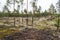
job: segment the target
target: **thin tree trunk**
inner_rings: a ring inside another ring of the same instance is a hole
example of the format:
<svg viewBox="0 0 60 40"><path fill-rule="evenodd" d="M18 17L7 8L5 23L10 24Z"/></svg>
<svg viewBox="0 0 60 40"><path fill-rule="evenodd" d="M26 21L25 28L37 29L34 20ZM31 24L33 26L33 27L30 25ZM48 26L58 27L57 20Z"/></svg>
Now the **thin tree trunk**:
<svg viewBox="0 0 60 40"><path fill-rule="evenodd" d="M28 0L27 1L27 11L26 16L27 14L26 21L26 28L28 28Z"/></svg>
<svg viewBox="0 0 60 40"><path fill-rule="evenodd" d="M13 5L14 10L13 14L14 12L15 14L15 4L15 0L12 1L14 1L14 5L13 3L14 6ZM14 13L14 28L15 26L15 15Z"/></svg>
<svg viewBox="0 0 60 40"><path fill-rule="evenodd" d="M15 26L15 15L14 17L14 28Z"/></svg>
<svg viewBox="0 0 60 40"><path fill-rule="evenodd" d="M59 20L60 22L59 18L59 14L58 16L58 24L57 31L59 28Z"/></svg>
<svg viewBox="0 0 60 40"><path fill-rule="evenodd" d="M33 27L33 13L32 15L32 29Z"/></svg>
<svg viewBox="0 0 60 40"><path fill-rule="evenodd" d="M20 7L19 4L17 9L18 11L17 12L19 15L19 24L20 24L20 16L19 11ZM20 26L20 25L19 25L19 26Z"/></svg>
<svg viewBox="0 0 60 40"><path fill-rule="evenodd" d="M22 25L23 23L23 16L22 17ZM23 7L22 5L22 9L23 11ZM21 13L23 14L23 12Z"/></svg>
<svg viewBox="0 0 60 40"><path fill-rule="evenodd" d="M3 14L2 17L3 15L2 19L3 21L3 25L1 26L4 26L4 12L3 10Z"/></svg>
<svg viewBox="0 0 60 40"><path fill-rule="evenodd" d="M19 25L20 23L20 16L19 11L17 12L19 15Z"/></svg>
<svg viewBox="0 0 60 40"><path fill-rule="evenodd" d="M35 12L33 8L32 20L32 29L34 25L34 18Z"/></svg>

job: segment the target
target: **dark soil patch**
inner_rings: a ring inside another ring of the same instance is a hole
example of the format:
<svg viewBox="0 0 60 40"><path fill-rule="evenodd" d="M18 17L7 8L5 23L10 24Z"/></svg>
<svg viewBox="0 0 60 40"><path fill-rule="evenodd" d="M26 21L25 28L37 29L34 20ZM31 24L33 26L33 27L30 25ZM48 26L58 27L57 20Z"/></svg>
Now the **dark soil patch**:
<svg viewBox="0 0 60 40"><path fill-rule="evenodd" d="M31 29L24 29L26 30L21 30L21 31L13 34L9 36L4 37L2 40L60 40L60 38L58 36L54 36L52 31L50 30L43 30Z"/></svg>

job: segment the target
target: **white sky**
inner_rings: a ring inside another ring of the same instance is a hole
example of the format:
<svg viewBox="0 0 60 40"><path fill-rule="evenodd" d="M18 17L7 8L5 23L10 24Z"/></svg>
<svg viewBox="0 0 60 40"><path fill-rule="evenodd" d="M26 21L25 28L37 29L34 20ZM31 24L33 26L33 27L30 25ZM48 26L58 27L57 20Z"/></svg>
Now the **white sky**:
<svg viewBox="0 0 60 40"><path fill-rule="evenodd" d="M42 11L47 10L52 3L56 8L56 4L58 0L38 0L38 6L41 6L42 7ZM6 0L0 0L0 10L2 10L3 6L6 2ZM29 10L32 10L31 5L31 3L29 3ZM26 8L26 4L24 4L24 8ZM24 0L25 3L28 3L26 2L28 1ZM27 0L30 2L32 0Z"/></svg>

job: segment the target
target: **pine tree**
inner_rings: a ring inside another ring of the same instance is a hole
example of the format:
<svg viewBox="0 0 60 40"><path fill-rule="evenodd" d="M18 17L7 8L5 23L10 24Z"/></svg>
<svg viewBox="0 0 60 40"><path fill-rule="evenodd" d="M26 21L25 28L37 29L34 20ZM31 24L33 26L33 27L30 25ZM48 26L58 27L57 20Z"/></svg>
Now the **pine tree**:
<svg viewBox="0 0 60 40"><path fill-rule="evenodd" d="M52 4L51 3L49 10L49 11L51 14L51 18L53 18L54 13L55 15L56 10L54 5Z"/></svg>
<svg viewBox="0 0 60 40"><path fill-rule="evenodd" d="M57 31L59 29L60 25L60 17L59 19L60 15L59 17L60 11L60 0L59 0L57 4L58 14L57 13L58 17L57 26Z"/></svg>

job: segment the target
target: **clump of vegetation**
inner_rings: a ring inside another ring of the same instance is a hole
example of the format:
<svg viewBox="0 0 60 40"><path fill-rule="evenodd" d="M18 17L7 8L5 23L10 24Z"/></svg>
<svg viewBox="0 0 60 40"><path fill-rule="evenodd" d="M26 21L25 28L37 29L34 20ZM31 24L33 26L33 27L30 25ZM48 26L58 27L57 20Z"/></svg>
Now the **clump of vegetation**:
<svg viewBox="0 0 60 40"><path fill-rule="evenodd" d="M57 31L60 27L60 18L58 13L57 17L55 26L57 27Z"/></svg>
<svg viewBox="0 0 60 40"><path fill-rule="evenodd" d="M15 32L17 32L17 30L6 28L0 28L0 40L2 38Z"/></svg>

